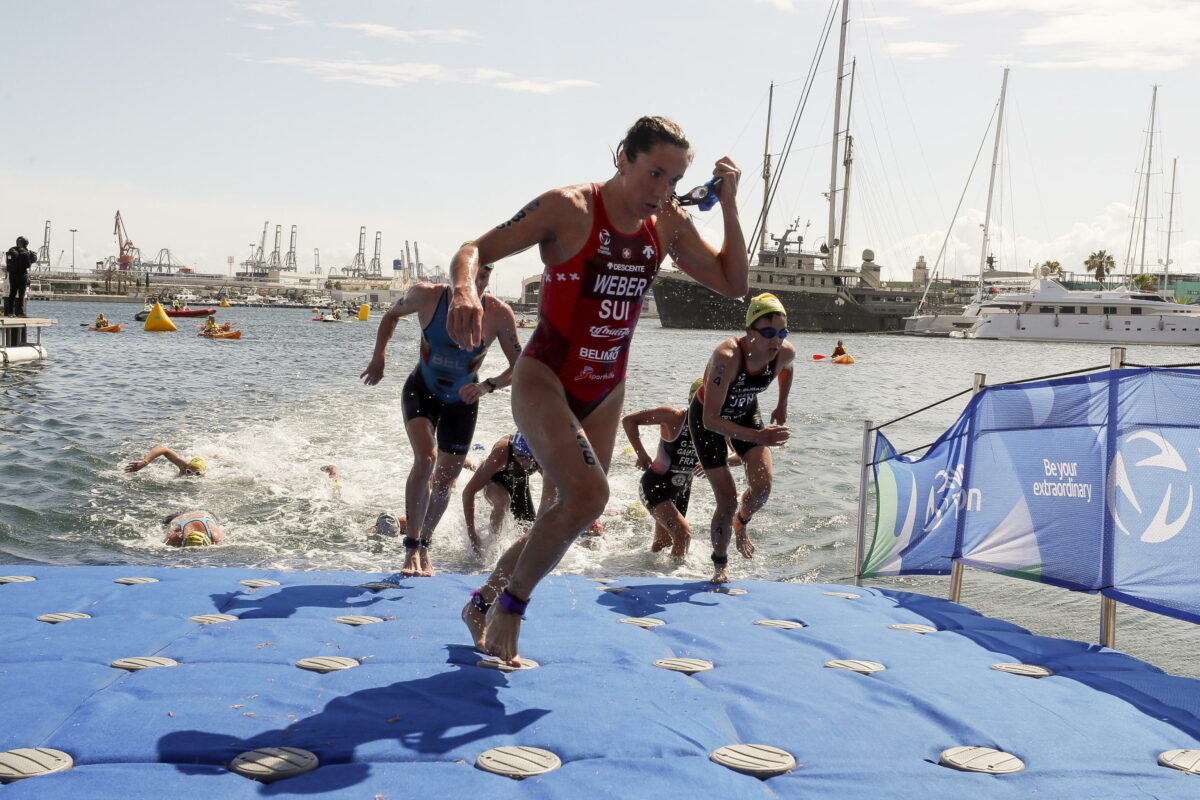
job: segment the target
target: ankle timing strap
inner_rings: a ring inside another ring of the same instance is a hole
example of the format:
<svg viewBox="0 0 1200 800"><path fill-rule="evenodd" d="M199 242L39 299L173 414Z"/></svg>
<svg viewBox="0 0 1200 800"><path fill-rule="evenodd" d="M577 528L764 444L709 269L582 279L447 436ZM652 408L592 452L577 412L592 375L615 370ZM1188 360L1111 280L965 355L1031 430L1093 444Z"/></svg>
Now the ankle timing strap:
<svg viewBox="0 0 1200 800"><path fill-rule="evenodd" d="M528 605L529 601L519 599L506 588L500 593L497 601L501 608L510 613L523 617Z"/></svg>
<svg viewBox="0 0 1200 800"><path fill-rule="evenodd" d="M710 557L712 562L717 566L724 566L728 564L728 556L719 556L714 552Z"/></svg>
<svg viewBox="0 0 1200 800"><path fill-rule="evenodd" d="M492 604L485 601L480 591L476 590L471 592L471 602L474 608L482 614L486 614L490 609Z"/></svg>
<svg viewBox="0 0 1200 800"><path fill-rule="evenodd" d="M406 549L429 548L432 540L428 538L418 539L410 537L406 537L403 541L403 545Z"/></svg>

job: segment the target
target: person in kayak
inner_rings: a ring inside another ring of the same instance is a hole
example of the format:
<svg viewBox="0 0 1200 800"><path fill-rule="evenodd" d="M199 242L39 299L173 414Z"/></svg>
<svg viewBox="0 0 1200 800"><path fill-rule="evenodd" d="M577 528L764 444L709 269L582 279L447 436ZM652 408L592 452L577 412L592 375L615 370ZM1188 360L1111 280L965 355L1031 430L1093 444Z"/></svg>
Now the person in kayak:
<svg viewBox="0 0 1200 800"><path fill-rule="evenodd" d="M447 285L418 283L385 314L380 324L372 360L360 376L367 385L376 385L383 379L387 346L401 318L415 312L422 326L420 360L403 385L402 404L405 428L415 458L407 479L405 513L410 527L404 542L407 554L401 574L416 576L434 576L429 550L433 533L447 506L451 488L461 471L473 438L480 397L508 386L521 349L515 326L515 318L510 307L492 295L487 295L482 339L472 348L461 348L448 336L446 323L451 291ZM480 380L478 373L490 344L497 338L508 361L508 368L494 377ZM485 295L492 269L484 267L475 277L474 288L479 295Z"/></svg>
<svg viewBox="0 0 1200 800"><path fill-rule="evenodd" d="M95 328L102 328L110 326L110 323L102 312L96 318L94 325Z"/></svg>
<svg viewBox="0 0 1200 800"><path fill-rule="evenodd" d="M167 532L163 543L173 547L189 547L214 545L220 543L225 537L225 532L212 513L198 509L167 514L162 520Z"/></svg>
<svg viewBox="0 0 1200 800"><path fill-rule="evenodd" d="M143 460L128 463L123 471L130 473L139 472L160 456L164 457L178 468L178 476L201 476L205 474L207 467L206 460L202 457L197 456L188 460L169 447L160 444L151 449Z"/></svg>
<svg viewBox="0 0 1200 800"><path fill-rule="evenodd" d="M834 349L831 356L832 358L836 358L841 356L846 355L846 350L843 344L842 340L838 340Z"/></svg>
<svg viewBox="0 0 1200 800"><path fill-rule="evenodd" d="M525 438L519 431L498 440L463 490L462 497L464 515L468 537L475 554L480 557L483 553L482 542L476 531L475 516L475 497L481 490L492 507L491 520L491 532L493 540L499 532L505 515L510 509L517 523L531 524L537 516L529 485L529 476L540 469Z"/></svg>
<svg viewBox="0 0 1200 800"><path fill-rule="evenodd" d="M784 444L788 440L787 409L795 350L787 340L786 313L781 301L769 292L753 297L747 312L744 335L727 339L715 349L706 368L704 383L689 407L689 422L699 461L713 488L716 505L710 529L715 584L728 582L728 548L731 532L735 537L738 551L745 558L752 557L755 549L746 529L753 515L767 502L772 486L772 463L770 447ZM748 486L739 503L736 484L728 466L727 436L744 463ZM778 378L779 398L767 427L763 427L757 396Z"/></svg>
<svg viewBox="0 0 1200 800"><path fill-rule="evenodd" d="M449 334L464 348L476 348L485 335L484 310L473 283L480 266L536 246L544 266L538 324L513 374L513 416L543 471L545 492L552 492L553 501L543 503L530 532L502 555L494 571L463 608L462 616L477 649L516 665L522 615L537 584L556 565L575 539L603 514L609 495L607 475L621 415L630 342L646 293L668 252L683 271L708 288L728 297L742 297L748 289L748 261L735 198L740 171L728 157L715 163L725 240L719 252L703 239L673 195L692 159L691 147L679 126L666 118L646 116L634 123L617 149L613 174L605 182L578 184L542 193L510 219L458 251L451 263L452 302L448 320Z"/></svg>

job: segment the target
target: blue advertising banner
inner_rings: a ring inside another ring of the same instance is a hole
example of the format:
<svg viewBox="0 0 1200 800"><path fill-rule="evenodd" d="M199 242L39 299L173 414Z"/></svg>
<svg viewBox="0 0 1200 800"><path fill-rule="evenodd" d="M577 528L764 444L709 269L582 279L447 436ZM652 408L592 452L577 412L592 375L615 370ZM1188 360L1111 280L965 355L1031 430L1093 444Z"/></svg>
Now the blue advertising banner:
<svg viewBox="0 0 1200 800"><path fill-rule="evenodd" d="M877 503L875 535L863 564L863 576L947 573L953 560L978 568L1084 591L1098 591L1139 607L1200 622L1200 461L1200 371L1147 368L1103 372L1081 377L986 388L976 395L953 426L920 458L900 456L887 438L877 433L873 464Z"/></svg>

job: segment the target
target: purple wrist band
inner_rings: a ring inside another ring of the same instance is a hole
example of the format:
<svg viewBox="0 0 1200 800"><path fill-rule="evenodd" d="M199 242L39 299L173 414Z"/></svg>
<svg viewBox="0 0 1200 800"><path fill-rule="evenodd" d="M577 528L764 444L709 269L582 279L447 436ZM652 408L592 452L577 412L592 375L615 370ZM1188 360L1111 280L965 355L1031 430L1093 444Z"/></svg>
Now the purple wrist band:
<svg viewBox="0 0 1200 800"><path fill-rule="evenodd" d="M529 601L522 601L506 589L504 589L499 596L497 601L501 608L508 612L519 616L523 616L527 608Z"/></svg>

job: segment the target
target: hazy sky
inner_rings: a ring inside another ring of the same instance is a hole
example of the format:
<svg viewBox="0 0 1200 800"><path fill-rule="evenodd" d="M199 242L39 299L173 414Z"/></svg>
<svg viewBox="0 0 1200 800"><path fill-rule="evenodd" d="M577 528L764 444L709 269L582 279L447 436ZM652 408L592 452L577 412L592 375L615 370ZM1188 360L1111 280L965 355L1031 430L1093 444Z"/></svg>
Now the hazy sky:
<svg viewBox="0 0 1200 800"><path fill-rule="evenodd" d="M777 82L771 146L777 160L831 6L819 0L655 0L466 2L273 0L9 2L0 14L7 64L0 81L6 121L0 170L0 241L24 234L37 245L46 219L53 222L52 260L70 266L73 227L79 268L116 252L112 214L120 208L131 237L147 256L164 247L202 271L224 271L229 254L243 261L266 222L299 227L299 264L306 271L318 247L323 268L345 266L355 254L359 225L368 227L368 260L376 230L382 231L385 270L407 240L420 241L423 262L444 265L458 244L505 220L536 194L555 186L610 177L610 152L633 120L643 114L666 114L684 126L697 154L684 184L703 183L715 159L729 153L745 171L739 203L748 236L761 206L761 169L768 82ZM1003 179L996 197L997 253L1008 269L1053 258L1074 269L1095 248L1125 258L1153 85L1160 85L1148 263L1163 257L1171 158L1179 163L1172 256L1176 268L1200 273L1200 168L1199 2L1181 0L878 0L852 3L849 54L858 59L851 127L855 140L848 261L870 246L893 278L906 278L918 254L934 262L997 101L1003 65L1011 66ZM813 244L825 235L835 38L825 49L769 221L775 234L796 218ZM952 276L976 271L991 146L989 139L955 224L948 254ZM493 284L515 294L521 277L541 271L535 253L525 253L502 265ZM716 212L697 218L706 237L720 237Z"/></svg>

